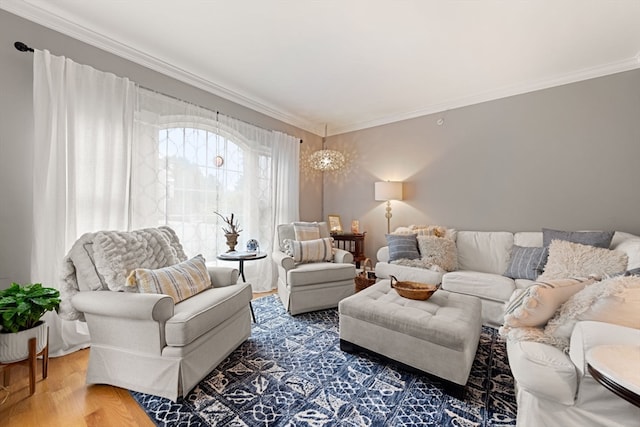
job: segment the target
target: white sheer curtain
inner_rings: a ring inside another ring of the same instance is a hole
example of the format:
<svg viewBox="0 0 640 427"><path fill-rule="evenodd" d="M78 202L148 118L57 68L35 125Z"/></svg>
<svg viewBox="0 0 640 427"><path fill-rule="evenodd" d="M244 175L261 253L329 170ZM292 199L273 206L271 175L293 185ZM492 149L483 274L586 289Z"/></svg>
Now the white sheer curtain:
<svg viewBox="0 0 640 427"><path fill-rule="evenodd" d="M85 232L103 229L127 229L129 225L131 158L133 115L135 107L135 85L127 79L99 71L64 58L51 55L47 50L34 52L34 116L35 136L33 170L33 229L31 271L31 280L52 287L59 287L62 259L76 239ZM50 328L50 352L52 356L61 355L89 345L85 323L61 321L55 313L47 313L46 318Z"/></svg>

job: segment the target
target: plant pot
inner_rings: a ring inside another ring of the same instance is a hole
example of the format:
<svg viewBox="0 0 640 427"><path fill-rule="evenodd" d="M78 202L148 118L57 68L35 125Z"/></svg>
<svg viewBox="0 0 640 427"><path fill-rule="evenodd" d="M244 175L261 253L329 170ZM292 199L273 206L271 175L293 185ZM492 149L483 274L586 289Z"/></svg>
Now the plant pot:
<svg viewBox="0 0 640 427"><path fill-rule="evenodd" d="M225 235L229 249L227 252L231 252L235 251L235 248L237 244L239 235L238 233L225 233Z"/></svg>
<svg viewBox="0 0 640 427"><path fill-rule="evenodd" d="M5 363L10 363L28 359L29 357L28 341L32 338L36 337L36 353L41 352L47 344L47 337L48 325L43 321L39 321L33 328L15 333L4 333L0 332L0 362Z"/></svg>

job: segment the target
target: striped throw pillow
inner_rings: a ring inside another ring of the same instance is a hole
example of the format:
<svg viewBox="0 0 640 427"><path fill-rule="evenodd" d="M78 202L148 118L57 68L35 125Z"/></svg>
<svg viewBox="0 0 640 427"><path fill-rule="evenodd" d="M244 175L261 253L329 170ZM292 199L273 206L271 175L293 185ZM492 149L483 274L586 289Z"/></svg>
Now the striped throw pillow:
<svg viewBox="0 0 640 427"><path fill-rule="evenodd" d="M505 329L517 327L540 327L545 325L553 316L559 308L575 294L581 290L586 286L595 282L594 278L566 278L568 279L551 280L543 282L539 281L527 288L519 292L515 291L510 300L505 306L504 325Z"/></svg>
<svg viewBox="0 0 640 427"><path fill-rule="evenodd" d="M420 258L420 254L418 248L417 238L415 234L399 235L391 234L387 234L386 238L389 249L389 262L395 261L401 259L416 259Z"/></svg>
<svg viewBox="0 0 640 427"><path fill-rule="evenodd" d="M548 256L548 248L544 247L522 247L514 244L511 252L510 261L507 269L503 275L514 279L525 279L534 280L543 272Z"/></svg>
<svg viewBox="0 0 640 427"><path fill-rule="evenodd" d="M148 269L136 269L129 274L127 281L127 286L131 288L136 288L139 293L148 293L165 294L171 296L176 304L211 287L211 280L205 264L205 259L201 254L191 259L174 265L159 269L152 270Z"/></svg>
<svg viewBox="0 0 640 427"><path fill-rule="evenodd" d="M319 224L316 222L294 222L293 225L294 230L295 240L300 241L316 240L320 238Z"/></svg>
<svg viewBox="0 0 640 427"><path fill-rule="evenodd" d="M304 241L285 239L285 252L294 259L295 263L304 263L325 261L329 261L333 260L333 238L324 238Z"/></svg>

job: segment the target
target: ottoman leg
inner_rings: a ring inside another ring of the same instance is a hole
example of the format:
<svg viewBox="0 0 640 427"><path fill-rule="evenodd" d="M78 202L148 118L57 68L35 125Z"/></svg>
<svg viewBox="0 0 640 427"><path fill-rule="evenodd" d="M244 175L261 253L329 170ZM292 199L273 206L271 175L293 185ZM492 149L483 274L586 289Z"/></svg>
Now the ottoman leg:
<svg viewBox="0 0 640 427"><path fill-rule="evenodd" d="M348 341L341 339L340 340L340 350L349 353L354 353L358 351L359 347L353 344Z"/></svg>

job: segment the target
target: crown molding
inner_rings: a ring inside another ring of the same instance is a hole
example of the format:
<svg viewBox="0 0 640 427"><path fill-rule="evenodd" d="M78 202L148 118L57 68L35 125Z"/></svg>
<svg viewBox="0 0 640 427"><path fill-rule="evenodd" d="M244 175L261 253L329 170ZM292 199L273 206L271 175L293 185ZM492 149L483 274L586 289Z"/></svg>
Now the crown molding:
<svg viewBox="0 0 640 427"><path fill-rule="evenodd" d="M306 120L283 111L263 101L253 98L248 95L226 88L196 74L175 66L153 56L147 54L104 35L98 33L53 13L23 1L17 0L2 0L0 4L0 8L26 19L123 58L145 67L223 98L268 116L317 135L321 135L323 130L319 124L315 124Z"/></svg>
<svg viewBox="0 0 640 427"><path fill-rule="evenodd" d="M507 86L486 92L447 101L427 106L410 112L386 116L372 120L338 126L331 127L328 136L336 135L365 129L428 115L440 113L449 110L473 105L485 102L559 86L632 70L640 68L640 53L629 58L595 67L586 68L581 70L550 78L518 85Z"/></svg>
<svg viewBox="0 0 640 427"><path fill-rule="evenodd" d="M29 3L25 0L0 0L0 8L31 21L158 72L283 122L320 136L324 135L325 129L323 124L312 122L281 110L264 101L258 100L248 95L224 87L193 73L180 68L91 30ZM588 68L542 80L507 86L488 91L446 101L441 103L429 105L412 111L389 115L370 120L333 126L329 125L325 136L331 136L370 128L468 106L498 99L563 85L640 68L640 52L633 57L610 63Z"/></svg>

